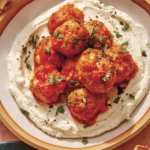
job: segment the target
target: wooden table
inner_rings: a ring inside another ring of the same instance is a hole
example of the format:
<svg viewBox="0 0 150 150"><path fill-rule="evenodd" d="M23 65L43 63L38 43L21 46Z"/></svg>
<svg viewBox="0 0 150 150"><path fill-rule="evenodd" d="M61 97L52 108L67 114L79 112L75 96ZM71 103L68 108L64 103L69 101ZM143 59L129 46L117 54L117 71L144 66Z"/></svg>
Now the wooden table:
<svg viewBox="0 0 150 150"><path fill-rule="evenodd" d="M150 147L150 123L145 129L133 138L127 142L120 146L114 149L115 150L134 150L132 149L136 146L134 145L145 145ZM8 130L0 120L0 142L9 141L18 141L19 139Z"/></svg>

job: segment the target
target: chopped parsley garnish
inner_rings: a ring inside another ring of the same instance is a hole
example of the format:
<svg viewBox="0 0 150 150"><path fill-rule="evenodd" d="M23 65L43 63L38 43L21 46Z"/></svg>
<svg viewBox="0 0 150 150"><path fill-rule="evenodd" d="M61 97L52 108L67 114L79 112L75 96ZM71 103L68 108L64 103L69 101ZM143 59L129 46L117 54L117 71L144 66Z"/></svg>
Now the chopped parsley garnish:
<svg viewBox="0 0 150 150"><path fill-rule="evenodd" d="M61 82L65 81L64 77L60 76L58 78L57 76L57 81L60 82Z"/></svg>
<svg viewBox="0 0 150 150"><path fill-rule="evenodd" d="M127 31L129 29L129 25L127 23L123 25L125 26L121 29L124 31Z"/></svg>
<svg viewBox="0 0 150 150"><path fill-rule="evenodd" d="M107 82L105 81L109 80L111 74L111 70L110 70L106 72L104 78L103 76L102 81Z"/></svg>
<svg viewBox="0 0 150 150"><path fill-rule="evenodd" d="M88 142L88 141L86 137L84 137L82 138L82 142L85 146Z"/></svg>
<svg viewBox="0 0 150 150"><path fill-rule="evenodd" d="M79 81L73 80L71 80L71 85L72 85L76 86L80 84Z"/></svg>
<svg viewBox="0 0 150 150"><path fill-rule="evenodd" d="M108 49L108 44L105 44L102 50L102 52L105 58L106 54L106 50Z"/></svg>
<svg viewBox="0 0 150 150"><path fill-rule="evenodd" d="M125 54L130 52L125 49L120 49L119 52Z"/></svg>
<svg viewBox="0 0 150 150"><path fill-rule="evenodd" d="M50 54L50 50L47 46L45 49L45 50L47 54Z"/></svg>
<svg viewBox="0 0 150 150"><path fill-rule="evenodd" d="M105 38L101 37L99 39L101 45L103 43L104 39Z"/></svg>
<svg viewBox="0 0 150 150"><path fill-rule="evenodd" d="M113 102L117 104L118 104L118 103L120 99L120 97L116 97L118 98L115 98Z"/></svg>
<svg viewBox="0 0 150 150"><path fill-rule="evenodd" d="M62 39L64 39L64 35L62 34L58 34L57 38Z"/></svg>
<svg viewBox="0 0 150 150"><path fill-rule="evenodd" d="M77 102L74 102L73 105L76 106L80 103Z"/></svg>
<svg viewBox="0 0 150 150"><path fill-rule="evenodd" d="M28 111L21 109L20 109L22 113L23 114L27 117L29 117L30 113Z"/></svg>
<svg viewBox="0 0 150 150"><path fill-rule="evenodd" d="M82 102L85 103L86 103L86 98L82 98Z"/></svg>
<svg viewBox="0 0 150 150"><path fill-rule="evenodd" d="M31 65L27 63L26 66L26 67L28 70L32 70L32 69Z"/></svg>
<svg viewBox="0 0 150 150"><path fill-rule="evenodd" d="M55 31L54 36L56 39L58 37L59 33L58 31Z"/></svg>
<svg viewBox="0 0 150 150"><path fill-rule="evenodd" d="M48 82L51 84L55 84L56 81L55 80L54 75L50 75L52 76L49 76Z"/></svg>
<svg viewBox="0 0 150 150"><path fill-rule="evenodd" d="M134 100L135 98L136 97L132 94L129 94L129 98Z"/></svg>
<svg viewBox="0 0 150 150"><path fill-rule="evenodd" d="M24 44L22 47L23 53L24 55L27 51L27 47L25 47Z"/></svg>
<svg viewBox="0 0 150 150"><path fill-rule="evenodd" d="M91 26L90 30L89 33L90 31L90 36L91 36L93 32L94 26Z"/></svg>
<svg viewBox="0 0 150 150"><path fill-rule="evenodd" d="M86 124L82 127L85 128L86 128L90 126L89 124Z"/></svg>
<svg viewBox="0 0 150 150"><path fill-rule="evenodd" d="M115 31L114 32L115 34L117 38L123 37L122 36L119 32Z"/></svg>
<svg viewBox="0 0 150 150"><path fill-rule="evenodd" d="M51 104L50 106L49 104L49 108L52 108L55 107Z"/></svg>
<svg viewBox="0 0 150 150"><path fill-rule="evenodd" d="M34 35L31 37L30 38L28 42L29 42L29 43L33 48L34 50L36 47L37 43L39 39L39 36L35 34L36 35Z"/></svg>
<svg viewBox="0 0 150 150"><path fill-rule="evenodd" d="M45 44L47 40L44 36L43 39L42 39Z"/></svg>
<svg viewBox="0 0 150 150"><path fill-rule="evenodd" d="M146 51L144 50L141 51L143 57L147 57Z"/></svg>
<svg viewBox="0 0 150 150"><path fill-rule="evenodd" d="M73 93L74 97L78 96L77 95L77 94L74 90Z"/></svg>
<svg viewBox="0 0 150 150"><path fill-rule="evenodd" d="M97 62L100 62L102 58L101 55L97 55Z"/></svg>
<svg viewBox="0 0 150 150"><path fill-rule="evenodd" d="M72 103L73 102L71 98L69 98L68 101L68 103Z"/></svg>
<svg viewBox="0 0 150 150"><path fill-rule="evenodd" d="M74 39L70 41L72 42L70 43L77 44L79 43L79 39Z"/></svg>
<svg viewBox="0 0 150 150"><path fill-rule="evenodd" d="M129 42L127 41L121 44L123 46L128 46Z"/></svg>
<svg viewBox="0 0 150 150"><path fill-rule="evenodd" d="M58 113L60 113L64 114L65 110L63 105L62 105L58 107L56 111L56 115L57 117Z"/></svg>
<svg viewBox="0 0 150 150"><path fill-rule="evenodd" d="M24 63L26 63L30 56L31 55L29 55L25 57L25 59Z"/></svg>

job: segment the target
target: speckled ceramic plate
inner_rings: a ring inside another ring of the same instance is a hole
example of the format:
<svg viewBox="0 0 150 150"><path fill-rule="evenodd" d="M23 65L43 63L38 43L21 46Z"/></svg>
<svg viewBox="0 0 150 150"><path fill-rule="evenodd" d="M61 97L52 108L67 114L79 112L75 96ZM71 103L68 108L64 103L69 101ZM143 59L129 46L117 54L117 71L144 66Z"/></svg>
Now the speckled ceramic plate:
<svg viewBox="0 0 150 150"><path fill-rule="evenodd" d="M119 126L115 129L108 132L100 136L93 138L88 138L89 142L86 146L81 143L81 139L59 139L52 137L48 135L43 132L38 128L29 120L22 116L18 107L10 93L8 89L8 83L7 60L7 56L9 52L13 42L18 33L22 30L25 25L30 22L39 15L46 10L59 3L63 0L57 0L53 1L47 0L42 1L38 0L34 1L30 0L24 0L17 4L13 9L9 11L5 18L0 25L0 35L1 33L0 42L0 53L1 51L0 60L0 101L1 99L0 106L0 117L4 124L17 136L22 140L28 144L38 149L56 149L54 150L83 149L90 150L111 149L123 143L131 138L143 129L149 122L150 111L149 106L150 93L148 93L144 99L136 109L132 115L130 121L125 121ZM127 13L137 22L143 25L147 31L150 36L150 32L149 28L150 24L150 19L148 14L145 10L141 8L136 4L129 0L124 1L116 0L103 0L101 1L107 5L111 5Z"/></svg>

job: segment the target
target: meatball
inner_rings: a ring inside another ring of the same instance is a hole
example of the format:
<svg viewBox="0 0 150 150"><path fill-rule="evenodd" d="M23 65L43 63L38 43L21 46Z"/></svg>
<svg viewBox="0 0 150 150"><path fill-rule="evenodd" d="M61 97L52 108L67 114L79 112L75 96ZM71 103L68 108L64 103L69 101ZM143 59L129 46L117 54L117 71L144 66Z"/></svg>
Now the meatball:
<svg viewBox="0 0 150 150"><path fill-rule="evenodd" d="M114 83L116 80L116 69L113 65L113 64L109 58L103 56L103 54L100 50L94 49L88 48L90 49L86 49L81 55L77 63L76 68L77 72L79 76L79 79L82 83L91 93L95 94L100 93L104 93L108 91L113 87Z"/></svg>
<svg viewBox="0 0 150 150"><path fill-rule="evenodd" d="M83 23L84 17L83 13L82 12L82 11L75 7L74 6L73 4L68 4L62 7L57 11L51 15L49 21L48 26L50 34L53 35L54 30L65 22L70 19L76 19L78 22Z"/></svg>
<svg viewBox="0 0 150 150"><path fill-rule="evenodd" d="M43 37L41 41L40 42L40 43L36 49L34 54L34 58L35 66L50 64L54 65L58 68L60 68L64 59L64 56L58 52L53 49L52 46L52 37L50 36L46 37Z"/></svg>
<svg viewBox="0 0 150 150"><path fill-rule="evenodd" d="M36 99L43 102L47 104L51 104L59 101L59 96L65 91L66 83L63 76L62 76L60 72L57 71L55 66L51 65L41 65L35 69L34 75L31 81L30 82L30 88L32 92Z"/></svg>
<svg viewBox="0 0 150 150"><path fill-rule="evenodd" d="M85 26L88 30L90 35L88 42L89 47L97 49L101 49L100 50L105 48L106 47L108 48L112 46L113 42L113 37L111 33L105 26L103 23L97 20L92 20L88 22L85 25Z"/></svg>
<svg viewBox="0 0 150 150"><path fill-rule="evenodd" d="M86 47L86 40L88 39L89 35L89 34L86 28L82 25L77 22L75 21L77 20L72 19L67 21L59 27L54 31L53 46L53 48L60 52L66 56L68 57L73 56L83 51Z"/></svg>
<svg viewBox="0 0 150 150"><path fill-rule="evenodd" d="M137 64L136 64L132 58L132 57L126 49L125 47L117 45L112 46L110 49L109 48L106 52L107 57L109 57L109 59L113 62L115 67L116 67L116 79L115 84L126 83L126 84L133 78L134 78L135 75L138 70Z"/></svg>
<svg viewBox="0 0 150 150"><path fill-rule="evenodd" d="M65 78L66 82L68 86L69 87L74 89L76 88L83 87L83 86L79 80L79 77L76 71L76 65L78 58L79 57L74 57L76 58L72 58L66 59L65 63L63 64L62 73L62 74Z"/></svg>
<svg viewBox="0 0 150 150"><path fill-rule="evenodd" d="M96 94L94 95L89 92L86 88L80 88L82 89L77 89L73 91L69 94L67 102L67 106L68 106L71 113L74 118L82 122L82 123L92 125L94 122L94 120L98 113L103 112L105 112L107 109L107 102L108 98L106 94L104 93L100 94Z"/></svg>

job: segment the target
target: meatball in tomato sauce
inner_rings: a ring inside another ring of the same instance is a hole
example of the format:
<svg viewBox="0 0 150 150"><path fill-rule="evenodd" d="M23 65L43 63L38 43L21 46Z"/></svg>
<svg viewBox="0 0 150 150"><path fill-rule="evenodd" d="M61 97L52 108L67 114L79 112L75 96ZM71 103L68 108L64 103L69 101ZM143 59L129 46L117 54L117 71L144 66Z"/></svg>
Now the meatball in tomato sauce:
<svg viewBox="0 0 150 150"><path fill-rule="evenodd" d="M52 36L54 31L54 30L65 22L70 19L76 19L78 22L83 23L84 17L83 12L77 8L73 6L75 5L72 4L68 4L62 7L57 11L53 13L50 17L48 25L49 31Z"/></svg>
<svg viewBox="0 0 150 150"><path fill-rule="evenodd" d="M104 57L101 51L96 49L93 49L89 48L82 53L77 63L76 68L77 72L79 76L79 79L82 83L91 93L95 94L100 93L104 93L108 91L113 87L114 83L116 80L116 69L111 61L111 60L106 57Z"/></svg>
<svg viewBox="0 0 150 150"><path fill-rule="evenodd" d="M55 49L63 54L68 57L73 56L80 53L81 52L87 47L86 42L87 38L88 40L89 34L87 30L83 25L79 24L76 20L72 19L67 21L59 27L54 31L53 46L54 50Z"/></svg>
<svg viewBox="0 0 150 150"><path fill-rule="evenodd" d="M85 25L85 26L88 30L90 35L88 42L89 47L97 49L101 49L100 50L105 48L106 47L108 48L112 46L113 42L113 37L111 33L105 26L103 23L97 20L92 20L88 22Z"/></svg>
<svg viewBox="0 0 150 150"><path fill-rule="evenodd" d="M79 57L74 57L76 58L70 58L66 59L65 63L63 65L62 71L62 75L64 76L68 87L73 89L81 87L83 87L83 86L79 80L79 77L76 71L76 65L78 58Z"/></svg>
<svg viewBox="0 0 150 150"><path fill-rule="evenodd" d="M109 57L109 59L113 62L115 67L116 67L116 79L115 84L126 83L126 84L133 78L134 78L135 75L138 70L137 64L134 61L132 57L126 49L125 47L117 45L112 46L110 49L109 48L106 52L107 57Z"/></svg>
<svg viewBox="0 0 150 150"><path fill-rule="evenodd" d="M32 79L30 82L30 88L32 92L36 99L45 103L50 104L57 102L58 102L60 97L59 96L65 91L66 83L64 78L61 74L61 73L57 71L56 67L52 65L41 65L35 69L33 78Z"/></svg>
<svg viewBox="0 0 150 150"><path fill-rule="evenodd" d="M108 98L106 94L105 93L101 94L96 94L94 95L89 92L86 88L80 88L82 89L78 89L74 90L69 94L67 102L67 106L68 106L71 113L74 118L82 122L82 123L92 125L94 123L94 119L99 112L105 112L107 109L107 102Z"/></svg>
<svg viewBox="0 0 150 150"><path fill-rule="evenodd" d="M38 46L35 50L34 57L34 61L36 66L43 65L51 64L57 66L55 67L60 68L64 59L64 56L58 52L53 49L52 46L52 37L50 36L46 36L48 37L43 37Z"/></svg>

